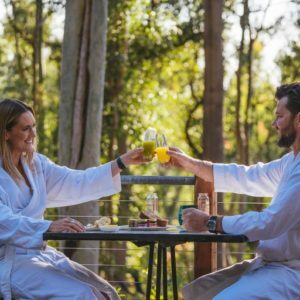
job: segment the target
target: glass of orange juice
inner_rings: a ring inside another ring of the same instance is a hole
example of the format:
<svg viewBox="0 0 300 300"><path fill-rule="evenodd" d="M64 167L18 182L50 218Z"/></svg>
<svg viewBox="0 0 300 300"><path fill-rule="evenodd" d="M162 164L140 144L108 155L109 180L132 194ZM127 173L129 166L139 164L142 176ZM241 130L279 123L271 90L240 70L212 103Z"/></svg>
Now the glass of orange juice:
<svg viewBox="0 0 300 300"><path fill-rule="evenodd" d="M155 150L158 159L161 164L163 164L169 162L170 158L171 157L167 154L168 148L167 140L164 134L160 134L162 135L157 135L156 142L156 146L157 146Z"/></svg>
<svg viewBox="0 0 300 300"><path fill-rule="evenodd" d="M153 158L155 154L156 138L156 130L153 128L148 128L145 133L144 136L143 144L144 152L144 157L148 159L152 159Z"/></svg>

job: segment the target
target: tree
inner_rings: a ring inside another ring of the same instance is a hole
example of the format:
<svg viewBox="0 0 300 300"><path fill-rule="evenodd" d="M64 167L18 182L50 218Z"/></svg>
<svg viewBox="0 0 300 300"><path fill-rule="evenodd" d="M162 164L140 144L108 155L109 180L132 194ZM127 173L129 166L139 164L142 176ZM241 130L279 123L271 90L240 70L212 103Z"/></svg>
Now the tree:
<svg viewBox="0 0 300 300"><path fill-rule="evenodd" d="M57 105L58 101L57 80L58 74L56 66L53 72L46 74L48 69L53 67L53 59L51 58L57 49L61 49L60 44L57 40L54 43L50 28L50 26L53 14L61 7L61 3L56 6L54 4L40 0L31 1L27 0L22 1L7 0L3 1L6 14L2 21L3 31L1 38L2 43L1 47L2 57L0 74L1 78L1 91L2 97L8 97L17 98L22 100L33 106L36 113L37 123L37 129L39 136L38 150L52 158L56 157L57 151L56 135L57 129Z"/></svg>
<svg viewBox="0 0 300 300"><path fill-rule="evenodd" d="M292 82L298 80L299 80L300 76L299 62L300 56L300 47L299 43L293 42L291 44L291 49L289 49L289 53L282 54L280 58L279 56L278 63L279 64L281 71L282 75L281 73L282 82L286 83L287 82Z"/></svg>
<svg viewBox="0 0 300 300"><path fill-rule="evenodd" d="M223 121L223 98L224 94L223 87L223 78L224 74L223 61L223 47L222 36L223 26L222 13L224 4L222 0L214 1L205 0L204 3L205 10L204 29L205 71L204 79L205 83L203 110L203 158L215 162L221 162L224 160ZM217 207L211 204L211 212L216 213ZM213 245L211 251L216 252L216 245ZM222 202L221 194L217 201ZM218 261L222 264L220 255ZM222 213L222 205L220 211L219 213ZM214 264L212 267L215 268Z"/></svg>
<svg viewBox="0 0 300 300"><path fill-rule="evenodd" d="M223 1L210 1L208 0L203 2L205 3L205 31L204 36L205 58L205 81L204 104L204 133L203 131L204 158L214 161L223 161L223 97L223 76L224 72L223 67L223 50L222 35L223 23L222 19ZM212 127L212 119L214 121Z"/></svg>
<svg viewBox="0 0 300 300"><path fill-rule="evenodd" d="M83 169L99 164L101 127L102 117L106 48L107 14L107 0L99 0L75 1L71 0L66 2L66 13L62 53L61 88L59 140L59 160L61 164L74 168ZM91 202L82 205L61 209L63 215L81 216L80 221L85 224L91 220L83 216L91 216L98 217L99 215L97 202ZM98 250L89 250L81 251L73 250L66 253L82 263L93 264L90 268L97 272L98 256ZM82 243L87 247L95 249L97 244L91 241Z"/></svg>

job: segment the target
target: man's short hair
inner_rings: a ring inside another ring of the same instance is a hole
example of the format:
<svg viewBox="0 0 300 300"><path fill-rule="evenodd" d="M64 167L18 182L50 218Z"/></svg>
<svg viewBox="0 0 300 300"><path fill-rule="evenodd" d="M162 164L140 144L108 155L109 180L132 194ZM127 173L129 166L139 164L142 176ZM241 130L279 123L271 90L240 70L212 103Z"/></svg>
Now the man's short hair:
<svg viewBox="0 0 300 300"><path fill-rule="evenodd" d="M275 96L277 100L279 100L284 97L287 97L288 101L286 106L289 111L294 115L296 115L299 111L300 113L300 82L295 82L288 84L284 84L278 87L276 90Z"/></svg>

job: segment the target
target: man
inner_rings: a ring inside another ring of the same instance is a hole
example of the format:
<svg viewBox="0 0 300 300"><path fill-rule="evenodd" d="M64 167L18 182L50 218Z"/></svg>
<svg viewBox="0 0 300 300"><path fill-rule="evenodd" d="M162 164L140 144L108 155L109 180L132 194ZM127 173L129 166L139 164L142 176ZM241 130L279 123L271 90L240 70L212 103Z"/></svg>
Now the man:
<svg viewBox="0 0 300 300"><path fill-rule="evenodd" d="M266 164L260 163L250 166L231 164L216 164L191 158L176 148L170 148L171 164L191 172L209 182L213 182L216 192L232 192L263 197L268 196L273 197L270 205L261 212L248 212L241 215L227 216L209 216L205 212L192 208L183 210L183 222L187 230L203 231L208 229L212 232L221 232L246 235L250 241L260 241L256 250L256 258L198 278L183 288L184 300L207 299L277 299L300 299L300 154L300 82L278 86L275 96L277 100L276 115L272 125L277 131L279 136L278 143L280 147L291 148L291 152L279 159Z"/></svg>

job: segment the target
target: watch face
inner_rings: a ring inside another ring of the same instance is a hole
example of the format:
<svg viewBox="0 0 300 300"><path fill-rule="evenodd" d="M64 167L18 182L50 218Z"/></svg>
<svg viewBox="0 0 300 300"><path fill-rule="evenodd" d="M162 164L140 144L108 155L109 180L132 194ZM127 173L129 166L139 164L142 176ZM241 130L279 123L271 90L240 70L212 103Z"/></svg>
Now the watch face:
<svg viewBox="0 0 300 300"><path fill-rule="evenodd" d="M217 217L213 216L211 217L210 217L207 223L207 226L210 232L215 232L216 230L216 218Z"/></svg>

